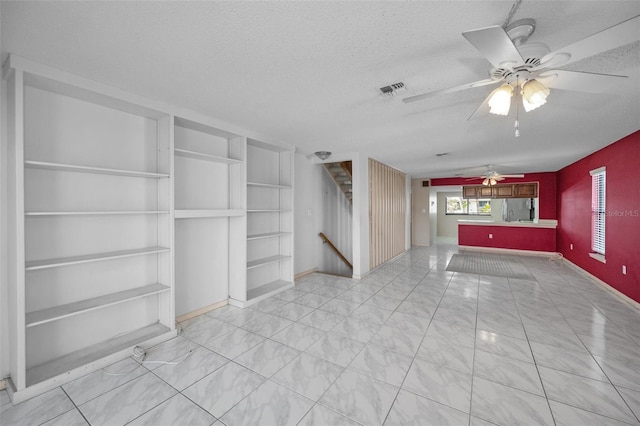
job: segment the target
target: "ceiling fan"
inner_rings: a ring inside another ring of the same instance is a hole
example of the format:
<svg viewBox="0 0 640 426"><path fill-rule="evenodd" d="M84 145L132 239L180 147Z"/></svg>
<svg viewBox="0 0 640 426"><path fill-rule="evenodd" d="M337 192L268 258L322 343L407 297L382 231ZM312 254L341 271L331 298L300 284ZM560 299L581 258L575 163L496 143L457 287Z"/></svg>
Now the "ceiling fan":
<svg viewBox="0 0 640 426"><path fill-rule="evenodd" d="M504 180L507 178L523 178L524 176L523 174L509 175L504 175L493 170L490 170L484 174L480 176L468 179L469 180L482 179L482 185L494 185L502 180Z"/></svg>
<svg viewBox="0 0 640 426"><path fill-rule="evenodd" d="M486 186L490 185L494 185L498 182L503 180L506 178L524 178L524 174L502 174L497 172L493 170L490 170L485 173L481 175L476 177L472 177L467 179L468 181L473 180L478 180L482 179L483 180L482 184Z"/></svg>
<svg viewBox="0 0 640 426"><path fill-rule="evenodd" d="M507 27L494 26L468 31L461 34L492 64L489 74L490 78L449 88L403 98L404 103L419 101L433 96L451 93L477 87L500 84L471 115L469 120L484 106L488 105L492 114L507 115L510 109L511 97L521 95L525 111L530 111L544 104L551 88L599 93L603 92L609 84L618 82L627 76L564 70L557 68L600 53L615 48L640 40L640 15L639 15L552 52L544 43L525 43L534 31L536 23L533 19L522 19L514 22ZM516 102L516 137L519 135Z"/></svg>
<svg viewBox="0 0 640 426"><path fill-rule="evenodd" d="M496 172L496 165L489 164L482 167L471 168L455 174L456 177L466 178L467 181L482 180L482 185L494 185L498 182L503 180L506 178L524 178L525 175L520 173L510 174Z"/></svg>

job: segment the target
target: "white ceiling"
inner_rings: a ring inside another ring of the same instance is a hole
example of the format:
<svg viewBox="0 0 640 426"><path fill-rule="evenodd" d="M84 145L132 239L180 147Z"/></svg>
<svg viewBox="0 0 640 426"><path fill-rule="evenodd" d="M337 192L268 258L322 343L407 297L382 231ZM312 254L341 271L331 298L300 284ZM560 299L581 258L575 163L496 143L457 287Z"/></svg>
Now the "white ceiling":
<svg viewBox="0 0 640 426"><path fill-rule="evenodd" d="M337 152L361 152L417 177L447 177L492 163L502 173L554 171L639 129L640 125L640 41L570 65L569 69L630 75L613 94L595 94L553 90L545 106L520 116L521 138L514 138L513 117L487 116L466 120L492 89L491 85L410 104L380 96L377 88L401 81L408 87L407 96L485 79L490 65L460 34L464 31L505 22L513 5L511 1L253 2L140 2L1 2L2 59L13 53L150 98L192 109L263 135L267 139L290 143L306 155L318 150ZM639 14L640 1L524 1L519 5L513 19L534 18L538 26L529 41L546 43L552 51ZM434 156L443 152L451 153L443 157Z"/></svg>

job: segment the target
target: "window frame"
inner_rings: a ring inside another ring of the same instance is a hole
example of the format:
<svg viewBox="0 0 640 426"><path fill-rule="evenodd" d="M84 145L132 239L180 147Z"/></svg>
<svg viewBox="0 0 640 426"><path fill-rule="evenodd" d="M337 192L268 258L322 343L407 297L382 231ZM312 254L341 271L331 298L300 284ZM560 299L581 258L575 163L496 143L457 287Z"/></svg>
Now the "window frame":
<svg viewBox="0 0 640 426"><path fill-rule="evenodd" d="M469 208L472 201L476 201L479 207L479 202L488 202L491 207L491 198L466 199L461 195L457 195L455 196L445 196L445 215L453 215L472 216L491 217L492 213L490 210L488 213L477 213L469 212ZM463 212L448 212L449 199L456 198L460 199L461 206L463 206ZM464 207L466 200L466 212Z"/></svg>
<svg viewBox="0 0 640 426"><path fill-rule="evenodd" d="M606 167L601 167L590 171L591 181L591 242L589 255L593 258L606 264L605 258L606 248L605 244L606 238Z"/></svg>

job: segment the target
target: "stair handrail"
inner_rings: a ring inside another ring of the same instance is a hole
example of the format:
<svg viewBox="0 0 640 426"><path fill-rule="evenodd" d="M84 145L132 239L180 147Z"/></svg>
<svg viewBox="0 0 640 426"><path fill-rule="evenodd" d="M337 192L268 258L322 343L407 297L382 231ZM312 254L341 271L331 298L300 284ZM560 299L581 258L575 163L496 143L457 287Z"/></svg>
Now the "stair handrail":
<svg viewBox="0 0 640 426"><path fill-rule="evenodd" d="M320 232L319 235L323 242L328 244L329 246L340 258L350 269L354 269L351 263L337 248L329 239L324 233Z"/></svg>

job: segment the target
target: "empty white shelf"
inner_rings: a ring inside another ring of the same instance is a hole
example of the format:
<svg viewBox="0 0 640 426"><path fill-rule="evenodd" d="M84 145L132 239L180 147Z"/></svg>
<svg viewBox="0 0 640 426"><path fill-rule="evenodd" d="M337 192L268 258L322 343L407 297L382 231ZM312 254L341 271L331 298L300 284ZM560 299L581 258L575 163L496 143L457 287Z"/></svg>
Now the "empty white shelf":
<svg viewBox="0 0 640 426"><path fill-rule="evenodd" d="M26 327L32 327L75 315L136 299L152 295L170 290L170 288L164 285L156 283L128 290L118 292L76 302L32 312L26 314Z"/></svg>
<svg viewBox="0 0 640 426"><path fill-rule="evenodd" d="M251 261L247 262L247 269L249 269L257 267L271 263L278 262L284 260L291 259L291 257L289 256L277 255L276 256L272 256Z"/></svg>
<svg viewBox="0 0 640 426"><path fill-rule="evenodd" d="M159 179L160 178L169 178L168 174L146 172L117 169L104 168L88 166L71 165L67 164L33 161L25 161L25 167L29 168L49 170L88 173L122 176Z"/></svg>
<svg viewBox="0 0 640 426"><path fill-rule="evenodd" d="M41 212L26 212L24 216L63 216L86 215L126 215L149 214L168 214L170 211L64 211L66 212L58 211L45 211Z"/></svg>
<svg viewBox="0 0 640 426"><path fill-rule="evenodd" d="M212 209L210 210L175 210L175 219L195 218L222 217L243 216L245 211L238 209Z"/></svg>
<svg viewBox="0 0 640 426"><path fill-rule="evenodd" d="M281 280L277 280L260 286L255 288L248 291L248 301L253 301L259 298L261 299L266 298L281 291L283 291L294 286L294 283L292 282Z"/></svg>
<svg viewBox="0 0 640 426"><path fill-rule="evenodd" d="M169 328L163 325L156 323L113 338L62 357L53 360L44 364L27 369L26 374L26 380L27 386L33 385L62 374L66 374L76 368L82 367L107 356L121 351L171 332Z"/></svg>
<svg viewBox="0 0 640 426"><path fill-rule="evenodd" d="M274 213L287 212L291 212L291 210L281 209L248 209L247 212L250 213Z"/></svg>
<svg viewBox="0 0 640 426"><path fill-rule="evenodd" d="M247 236L247 240L253 240L269 238L283 236L291 235L293 233L289 232L272 232L270 233L266 233L249 235Z"/></svg>
<svg viewBox="0 0 640 426"><path fill-rule="evenodd" d="M26 270L33 270L63 266L98 261L135 256L152 254L169 251L169 248L161 247L150 247L146 248L98 253L85 255L61 258L38 260L26 262Z"/></svg>
<svg viewBox="0 0 640 426"><path fill-rule="evenodd" d="M243 161L235 159L208 154L200 153L199 152L176 148L174 151L176 156L184 157L194 159L213 162L225 164L235 164L240 163Z"/></svg>
<svg viewBox="0 0 640 426"><path fill-rule="evenodd" d="M293 187L286 185L272 184L253 182L247 182L248 187L249 186L260 187L276 189L290 189Z"/></svg>

